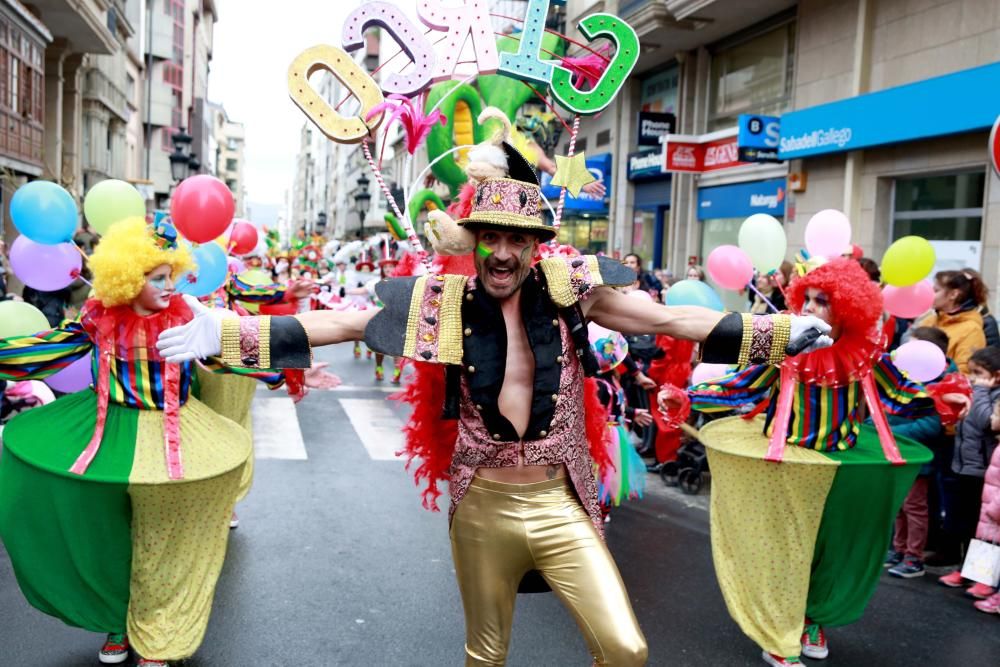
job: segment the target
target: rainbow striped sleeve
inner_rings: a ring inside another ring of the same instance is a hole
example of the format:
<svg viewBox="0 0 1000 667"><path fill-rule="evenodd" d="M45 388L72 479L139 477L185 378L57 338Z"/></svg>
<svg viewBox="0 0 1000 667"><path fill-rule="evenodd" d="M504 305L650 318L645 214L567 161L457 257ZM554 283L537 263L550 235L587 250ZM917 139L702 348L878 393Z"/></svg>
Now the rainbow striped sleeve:
<svg viewBox="0 0 1000 667"><path fill-rule="evenodd" d="M16 381L45 378L63 369L90 352L93 342L78 322L68 322L64 327L40 332L30 336L23 336L0 339L0 379Z"/></svg>
<svg viewBox="0 0 1000 667"><path fill-rule="evenodd" d="M210 372L219 374L224 373L229 373L252 378L264 383L272 390L282 387L285 383L285 376L282 371L272 370L258 370L226 366L214 358L209 358L201 361L204 368Z"/></svg>
<svg viewBox="0 0 1000 667"><path fill-rule="evenodd" d="M234 276L226 285L226 290L230 298L240 301L259 304L275 304L283 302L286 290L284 285L274 283L267 285L255 285L245 282Z"/></svg>
<svg viewBox="0 0 1000 667"><path fill-rule="evenodd" d="M890 354L883 354L873 367L873 376L875 380L881 402L887 413L913 418L936 414L933 399L925 390L923 385L909 380L902 373L892 362Z"/></svg>
<svg viewBox="0 0 1000 667"><path fill-rule="evenodd" d="M768 397L780 376L778 367L767 365L751 365L721 378L691 387L688 391L691 401L691 409L703 412L718 412L736 409L745 405L759 403Z"/></svg>

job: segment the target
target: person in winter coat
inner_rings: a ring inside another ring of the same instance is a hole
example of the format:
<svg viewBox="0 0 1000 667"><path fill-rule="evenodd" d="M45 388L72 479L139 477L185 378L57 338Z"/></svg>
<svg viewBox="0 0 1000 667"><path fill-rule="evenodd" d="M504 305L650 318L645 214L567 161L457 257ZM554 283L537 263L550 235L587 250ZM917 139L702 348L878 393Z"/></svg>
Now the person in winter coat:
<svg viewBox="0 0 1000 667"><path fill-rule="evenodd" d="M980 298L984 301L982 281L961 271L942 271L935 274L933 307L935 312L919 321L917 326L928 326L940 328L948 335L949 341L948 357L954 360L961 372L969 374L968 362L973 352L987 345L983 327L983 319L979 311Z"/></svg>
<svg viewBox="0 0 1000 667"><path fill-rule="evenodd" d="M977 539L1000 545L1000 447L995 447L985 476L980 515L976 533ZM985 599L975 602L974 606L979 610L988 613L1000 613L1000 591ZM1000 402L995 402L991 418L991 427L995 432L1000 432Z"/></svg>
<svg viewBox="0 0 1000 667"><path fill-rule="evenodd" d="M969 374L973 387L972 403L967 416L959 422L956 431L952 470L957 476L956 491L946 510L947 521L966 547L974 535L980 511L985 474L997 444L996 439L997 433L992 429L991 420L994 405L1000 398L1000 348L986 347L973 353L968 363ZM995 593L991 587L976 583L966 591L971 597L985 598ZM939 578L940 583L949 587L958 587L964 585L960 570Z"/></svg>
<svg viewBox="0 0 1000 667"><path fill-rule="evenodd" d="M976 291L978 302L978 309L983 320L983 328L987 344L993 346L1000 346L1000 329L995 318L990 312L988 305L989 290L983 281L980 273L970 268L965 268L961 272L975 283L978 283Z"/></svg>

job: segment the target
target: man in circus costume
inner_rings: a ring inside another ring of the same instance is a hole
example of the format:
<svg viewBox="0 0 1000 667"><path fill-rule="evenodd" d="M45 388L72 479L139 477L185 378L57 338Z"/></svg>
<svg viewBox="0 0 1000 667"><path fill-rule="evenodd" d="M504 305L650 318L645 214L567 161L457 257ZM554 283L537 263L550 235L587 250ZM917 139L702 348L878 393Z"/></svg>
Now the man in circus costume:
<svg viewBox="0 0 1000 667"><path fill-rule="evenodd" d="M598 665L642 665L648 652L617 569L604 541L593 461L602 459L604 419L599 409L597 446L588 441L585 419L585 376L598 370L588 342L586 318L623 332L658 332L703 341L708 349L731 349L734 362L741 350L759 361L780 362L790 341L794 346L829 327L814 317L766 316L749 321L696 307L655 307L624 296L611 287L633 283L635 273L610 258L555 256L534 264L540 242L551 240L556 231L539 216L540 190L533 170L516 150L504 144L507 176L478 182L469 213L453 231L466 235L475 249L475 276L435 274L381 281L376 289L384 309L358 312L317 311L290 318L236 318L219 311L205 311L193 323L163 333L157 346L168 359L182 361L223 353L223 359L255 368L295 352L307 366L309 347L362 339L375 350L423 363L408 391L415 403L407 448L409 456L421 458L416 477L429 482L424 504L434 505L439 480L449 481L452 552L466 616L466 666L504 665L516 596L520 584L539 583L538 575L558 594L576 620Z"/></svg>
<svg viewBox="0 0 1000 667"><path fill-rule="evenodd" d="M892 523L919 470L932 456L925 447L892 434L885 413L915 418L948 411L942 402L947 398L907 379L885 352L885 337L879 326L883 306L880 289L854 259L812 259L787 289L791 312L814 315L831 324L834 345L787 359L778 367L753 363L743 356L738 370L683 391L666 385L658 399L670 419L683 420L689 407L706 412L725 411L751 404L757 407L746 416L717 420L702 428L699 438L707 448L712 472L711 529L714 566L729 612L741 629L763 649L763 660L774 667L800 665L800 655L819 660L830 654L824 627L849 624L859 619L876 587L891 534ZM703 358L713 361L729 361L709 348ZM874 426L863 424L867 413Z"/></svg>

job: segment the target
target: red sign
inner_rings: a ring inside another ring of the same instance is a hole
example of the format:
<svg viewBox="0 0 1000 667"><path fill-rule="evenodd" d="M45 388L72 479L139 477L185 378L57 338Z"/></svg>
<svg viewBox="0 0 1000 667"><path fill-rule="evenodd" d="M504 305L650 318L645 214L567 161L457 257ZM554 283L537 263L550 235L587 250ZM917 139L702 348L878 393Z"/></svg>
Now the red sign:
<svg viewBox="0 0 1000 667"><path fill-rule="evenodd" d="M990 136L989 143L989 149L992 166L997 175L1000 176L1000 115L994 123Z"/></svg>
<svg viewBox="0 0 1000 667"><path fill-rule="evenodd" d="M731 129L700 136L668 135L664 138L665 146L665 171L697 173L709 172L749 164L739 161L736 127Z"/></svg>

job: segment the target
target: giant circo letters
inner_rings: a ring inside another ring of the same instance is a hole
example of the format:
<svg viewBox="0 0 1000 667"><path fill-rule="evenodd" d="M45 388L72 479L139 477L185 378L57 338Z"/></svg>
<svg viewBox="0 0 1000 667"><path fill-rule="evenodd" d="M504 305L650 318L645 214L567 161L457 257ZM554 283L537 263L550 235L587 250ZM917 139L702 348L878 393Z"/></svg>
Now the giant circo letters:
<svg viewBox="0 0 1000 667"><path fill-rule="evenodd" d="M384 101L383 92L413 97L433 84L454 86L459 57L467 41L471 41L478 73L501 76L549 87L559 105L576 114L589 115L605 110L619 90L637 62L639 46L635 30L620 18L603 12L587 15L577 26L588 42L604 37L615 45L615 53L597 84L584 91L574 85L571 71L542 56L543 51L557 51L546 46L545 20L552 0L529 0L519 38L495 38L487 0L467 0L458 6L445 6L441 0L417 0L416 9L421 22L433 31L427 34L394 4L378 0L358 6L344 21L340 46L317 45L300 52L288 69L289 95L312 122L329 138L340 143L359 143L372 135L383 121L383 113L365 121L372 108ZM384 77L381 89L372 77L355 63L350 53L363 45L364 30L377 26L394 39L413 64L406 74L394 73ZM347 117L334 110L308 83L309 76L325 69L360 101L359 115ZM501 108L511 117L516 111L508 90L498 91L496 85L480 86L485 94L490 87ZM522 84L520 94L515 98L526 100L533 92ZM431 36L441 41L433 44Z"/></svg>

